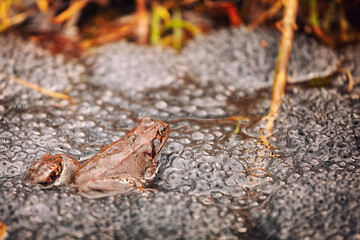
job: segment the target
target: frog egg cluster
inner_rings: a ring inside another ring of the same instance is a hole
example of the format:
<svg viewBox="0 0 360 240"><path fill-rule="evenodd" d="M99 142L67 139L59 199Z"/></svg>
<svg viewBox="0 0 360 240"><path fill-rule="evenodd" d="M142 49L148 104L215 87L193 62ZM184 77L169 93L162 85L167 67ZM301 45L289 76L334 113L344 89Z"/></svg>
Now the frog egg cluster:
<svg viewBox="0 0 360 240"><path fill-rule="evenodd" d="M358 125L360 120L358 115L359 103L351 97L345 95L339 96L337 91L333 90L315 89L303 90L295 91L295 95L291 98L287 97L282 106L290 111L283 111L279 117L279 126L277 134L279 134L278 143L281 152L295 160L297 165L302 171L327 172L338 170L346 170L351 172L355 172L360 168L359 157L360 153L359 144L359 136ZM295 102L300 101L303 97L302 104L294 105L290 102ZM311 111L313 107L317 111ZM302 95L301 99L298 95Z"/></svg>
<svg viewBox="0 0 360 240"><path fill-rule="evenodd" d="M259 139L245 136L255 136L259 128L241 129L240 134L233 134L235 126L231 123L212 120L236 114L240 107L246 113L265 114L269 107L269 100L259 100L256 109L243 109L241 98L257 88L266 86L276 53L275 48L259 48L259 43L264 37L270 46L275 45L275 37L265 29L247 33L243 28L216 32L207 37L202 37L189 44L179 56L172 51L141 47L122 42L100 47L96 53L87 57L86 68L75 61L54 65L52 70L44 70L44 79L51 76L56 84L65 71L64 66L72 70L74 86L71 92L79 104L68 106L61 101L35 94L19 85L19 91L13 91L12 84L1 78L0 108L2 114L0 120L0 220L9 225L10 235L13 239L85 238L116 239L138 238L167 239L170 235L175 239L261 239L269 236L282 239L330 236L330 232L324 232L320 226L331 226L331 236L353 237L360 233L357 227L359 190L359 103L355 94L328 89L295 89L287 93L274 129L274 137L269 139L272 149ZM157 194L146 191L94 200L88 200L64 188L44 190L23 181L22 177L29 165L47 152L70 154L81 160L87 158L105 145L122 137L138 123L139 119L147 115L169 122L171 129L171 135L160 155L160 164L155 184ZM14 51L18 40L6 41L9 36L0 36L0 42L4 43L0 57L1 67L10 73L14 66L11 61L23 61L18 56L39 54L39 64L49 64L59 58L37 48ZM301 35L294 41L300 41L293 46L301 52L302 45L315 49L302 54L310 58L312 51L316 55L319 47ZM360 55L353 50L344 50L350 62L359 63ZM251 79L258 70L258 78L247 84L239 84L246 75ZM247 68L237 65L244 57L250 61ZM302 75L300 66L295 64L293 75ZM14 106L11 99L21 100L23 105ZM346 226L342 228L339 223L345 215ZM246 44L245 53L235 50ZM18 73L27 72L18 65ZM79 76L89 82L83 84ZM223 59L218 62L206 59ZM320 228L309 229L314 224ZM319 69L326 69L320 63Z"/></svg>
<svg viewBox="0 0 360 240"><path fill-rule="evenodd" d="M155 194L147 192L139 193L126 196L112 197L105 199L84 201L79 195L75 195L63 189L53 189L52 194L41 194L42 191L38 187L34 188L29 185L17 180L3 185L1 190L6 200L0 207L1 216L8 216L7 220L12 222L12 237L18 239L46 239L49 235L60 239L98 237L104 239L136 237L143 237L164 239L168 236L179 238L189 238L196 236L201 239L214 239L219 236L235 239L233 232L248 234L245 224L247 220L240 212L234 211L225 206L215 205L213 201L203 198L198 200L187 195L171 192L166 193L162 192ZM27 201L21 206L11 200L27 197ZM33 231L33 225L39 226L37 231ZM32 224L25 224L24 218ZM13 192L15 187L20 193ZM51 201L51 204L44 204Z"/></svg>
<svg viewBox="0 0 360 240"><path fill-rule="evenodd" d="M329 173L316 173L312 172L306 175L299 181L287 185L275 193L267 208L260 214L267 217L260 220L267 227L269 231L277 231L277 236L281 239L288 239L294 236L301 238L308 237L314 239L356 239L356 235L360 230L358 222L360 214L359 206L360 192L360 173L355 173L343 172L337 173L333 172Z"/></svg>
<svg viewBox="0 0 360 240"><path fill-rule="evenodd" d="M13 35L2 35L0 39L0 68L1 72L0 77L0 99L3 100L20 94L25 101L28 98L32 99L41 97L43 95L35 91L30 90L19 84L12 81L6 80L5 74L12 78L19 78L40 86L48 90L61 92L70 89L71 84L79 83L80 77L84 72L85 68L74 60L69 59L62 55L53 56L47 51L35 46L35 44L21 39ZM14 99L14 104L21 99ZM23 103L17 103L20 105Z"/></svg>
<svg viewBox="0 0 360 240"><path fill-rule="evenodd" d="M357 112L360 107L359 102L350 95L340 95L336 90L314 89L298 89L287 95L282 107L287 111L281 111L275 130L278 137L276 143L279 151L283 153L288 161L293 162L294 170L288 177L285 185L275 192L264 211L253 212L269 233L273 232L279 239L288 239L294 236L301 238L306 237L317 239L337 238L349 239L359 234L358 219L360 215L359 206L359 176L360 163L359 134L358 127L360 120Z"/></svg>
<svg viewBox="0 0 360 240"><path fill-rule="evenodd" d="M151 48L128 43L124 41L110 44L96 49L96 53L85 55L84 61L90 70L86 80L97 85L104 85L113 89L117 89L131 96L148 88L156 88L166 86L176 86L180 88L190 81L196 82L205 89L209 82L215 84L214 89L217 83L222 83L225 89L242 88L242 93L253 93L258 89L272 86L273 71L275 67L278 50L278 44L280 37L280 33L272 30L258 29L251 33L244 28L233 28L220 30L209 35L197 37L194 41L190 41L179 54L171 49ZM296 35L295 37L289 69L290 76L293 82L303 81L315 76L327 74L335 71L338 66L339 61L335 52L330 49L303 35ZM265 41L267 46L260 46ZM202 89L196 88L197 92Z"/></svg>
<svg viewBox="0 0 360 240"><path fill-rule="evenodd" d="M159 187L164 188L168 191L176 191L190 195L199 196L210 196L215 202L224 204L230 197L234 207L242 208L253 207L257 206L267 199L269 193L274 191L282 184L278 181L284 176L280 176L275 180L272 175L279 172L279 168L286 172L293 167L293 163L288 164L282 162L277 158L259 141L250 139L245 139L240 136L232 135L230 131L230 126L207 128L205 124L185 122L177 124L174 130L178 136L174 136L169 141L164 152L172 153L169 159L160 170L160 174L161 178L156 181ZM224 138L224 132L229 136Z"/></svg>
<svg viewBox="0 0 360 240"><path fill-rule="evenodd" d="M143 91L149 88L155 88L172 85L182 85L181 78L185 73L183 65L176 56L176 52L172 49L152 48L129 43L125 41L121 41L108 44L97 49L95 54L86 54L84 59L88 68L91 68L91 72L86 80L96 85L103 84L113 89L121 90L129 95L133 95L139 91Z"/></svg>
<svg viewBox="0 0 360 240"><path fill-rule="evenodd" d="M219 82L224 82L237 88L245 88L242 86L248 86L242 91L253 92L257 89L271 86L279 47L280 32L278 32L259 28L252 32L247 31L246 28L234 28L232 29L224 29L208 36L199 36L195 41L191 42L184 48L182 56L196 75L199 81L206 82L210 81ZM336 70L339 62L336 53L328 48L322 46L313 39L308 38L303 35L295 35L289 67L289 72L292 82L300 82L321 75L327 74Z"/></svg>

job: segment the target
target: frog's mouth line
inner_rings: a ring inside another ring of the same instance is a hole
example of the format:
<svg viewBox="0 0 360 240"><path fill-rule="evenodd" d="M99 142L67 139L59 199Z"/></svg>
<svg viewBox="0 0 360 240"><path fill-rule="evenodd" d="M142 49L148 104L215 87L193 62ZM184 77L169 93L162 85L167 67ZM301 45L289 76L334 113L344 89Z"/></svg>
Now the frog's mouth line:
<svg viewBox="0 0 360 240"><path fill-rule="evenodd" d="M151 157L153 158L157 155L157 151L155 149L154 140L152 140L151 143L151 149L152 149L151 153Z"/></svg>
<svg viewBox="0 0 360 240"><path fill-rule="evenodd" d="M154 143L154 140L152 140L151 143L151 158L154 159L161 150L164 144L164 142L161 142L160 146L158 146L157 150L156 147ZM162 137L161 140L159 141L162 141Z"/></svg>

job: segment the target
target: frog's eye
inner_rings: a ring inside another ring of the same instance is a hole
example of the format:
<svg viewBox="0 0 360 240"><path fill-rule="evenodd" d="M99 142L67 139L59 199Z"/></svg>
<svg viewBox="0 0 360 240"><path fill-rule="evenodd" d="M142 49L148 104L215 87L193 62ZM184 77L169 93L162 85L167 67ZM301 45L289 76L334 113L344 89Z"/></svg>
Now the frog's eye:
<svg viewBox="0 0 360 240"><path fill-rule="evenodd" d="M161 126L158 132L158 133L160 136L164 136L167 129L163 126Z"/></svg>

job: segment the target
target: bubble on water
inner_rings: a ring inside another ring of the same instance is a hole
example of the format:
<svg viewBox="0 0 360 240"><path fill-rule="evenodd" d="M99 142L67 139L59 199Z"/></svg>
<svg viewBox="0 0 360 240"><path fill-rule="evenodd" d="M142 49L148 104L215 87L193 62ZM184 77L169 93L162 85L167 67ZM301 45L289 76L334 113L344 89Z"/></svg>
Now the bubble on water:
<svg viewBox="0 0 360 240"><path fill-rule="evenodd" d="M9 138L13 136L13 134L12 133L7 131L4 131L0 133L0 138Z"/></svg>
<svg viewBox="0 0 360 240"><path fill-rule="evenodd" d="M161 110L166 108L168 106L167 102L163 101L158 101L157 103L156 101L155 107Z"/></svg>
<svg viewBox="0 0 360 240"><path fill-rule="evenodd" d="M186 160L185 159L180 157L178 157L174 158L171 162L171 166L176 169L185 169L185 168L188 164Z"/></svg>
<svg viewBox="0 0 360 240"><path fill-rule="evenodd" d="M76 149L69 149L69 154L73 155L78 156L82 154L82 152Z"/></svg>
<svg viewBox="0 0 360 240"><path fill-rule="evenodd" d="M192 134L191 136L194 141L200 141L204 139L205 135L202 133L197 131L197 132L192 133Z"/></svg>
<svg viewBox="0 0 360 240"><path fill-rule="evenodd" d="M181 153L184 148L185 147L181 144L177 142L171 142L167 144L166 147L168 150L169 151L172 153Z"/></svg>
<svg viewBox="0 0 360 240"><path fill-rule="evenodd" d="M160 112L159 115L161 118L168 118L169 117L169 113L167 112Z"/></svg>
<svg viewBox="0 0 360 240"><path fill-rule="evenodd" d="M84 132L83 132L78 131L74 133L74 137L77 138L82 138L86 136Z"/></svg>
<svg viewBox="0 0 360 240"><path fill-rule="evenodd" d="M4 172L6 176L16 176L20 174L21 173L22 173L21 169L18 167L12 164L9 166L7 166L6 170Z"/></svg>
<svg viewBox="0 0 360 240"><path fill-rule="evenodd" d="M183 110L179 107L177 106L171 106L173 107L168 107L167 110L168 111L173 114L176 114L182 111Z"/></svg>

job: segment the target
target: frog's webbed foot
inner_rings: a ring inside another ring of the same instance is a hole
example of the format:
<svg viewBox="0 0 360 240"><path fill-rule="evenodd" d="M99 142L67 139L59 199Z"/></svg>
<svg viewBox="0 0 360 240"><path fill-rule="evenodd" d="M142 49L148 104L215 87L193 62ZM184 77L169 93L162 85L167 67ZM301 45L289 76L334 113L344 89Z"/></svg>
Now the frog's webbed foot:
<svg viewBox="0 0 360 240"><path fill-rule="evenodd" d="M73 176L74 173L79 166L78 162L69 156L64 154L58 154L51 156L48 152L46 155L32 164L29 169L26 175L25 180L33 184L39 184L42 188L47 188L64 184L69 182Z"/></svg>
<svg viewBox="0 0 360 240"><path fill-rule="evenodd" d="M124 193L128 193L136 189L147 190L143 188L144 184L140 179L126 174L122 174L121 176L110 177L106 177L98 179L93 180L79 184L78 189L79 193L84 196L88 198L98 198L120 194Z"/></svg>
<svg viewBox="0 0 360 240"><path fill-rule="evenodd" d="M132 191L137 191L148 192L152 193L156 194L155 193L159 192L159 190L155 188L145 188L142 187L138 188L133 188Z"/></svg>

